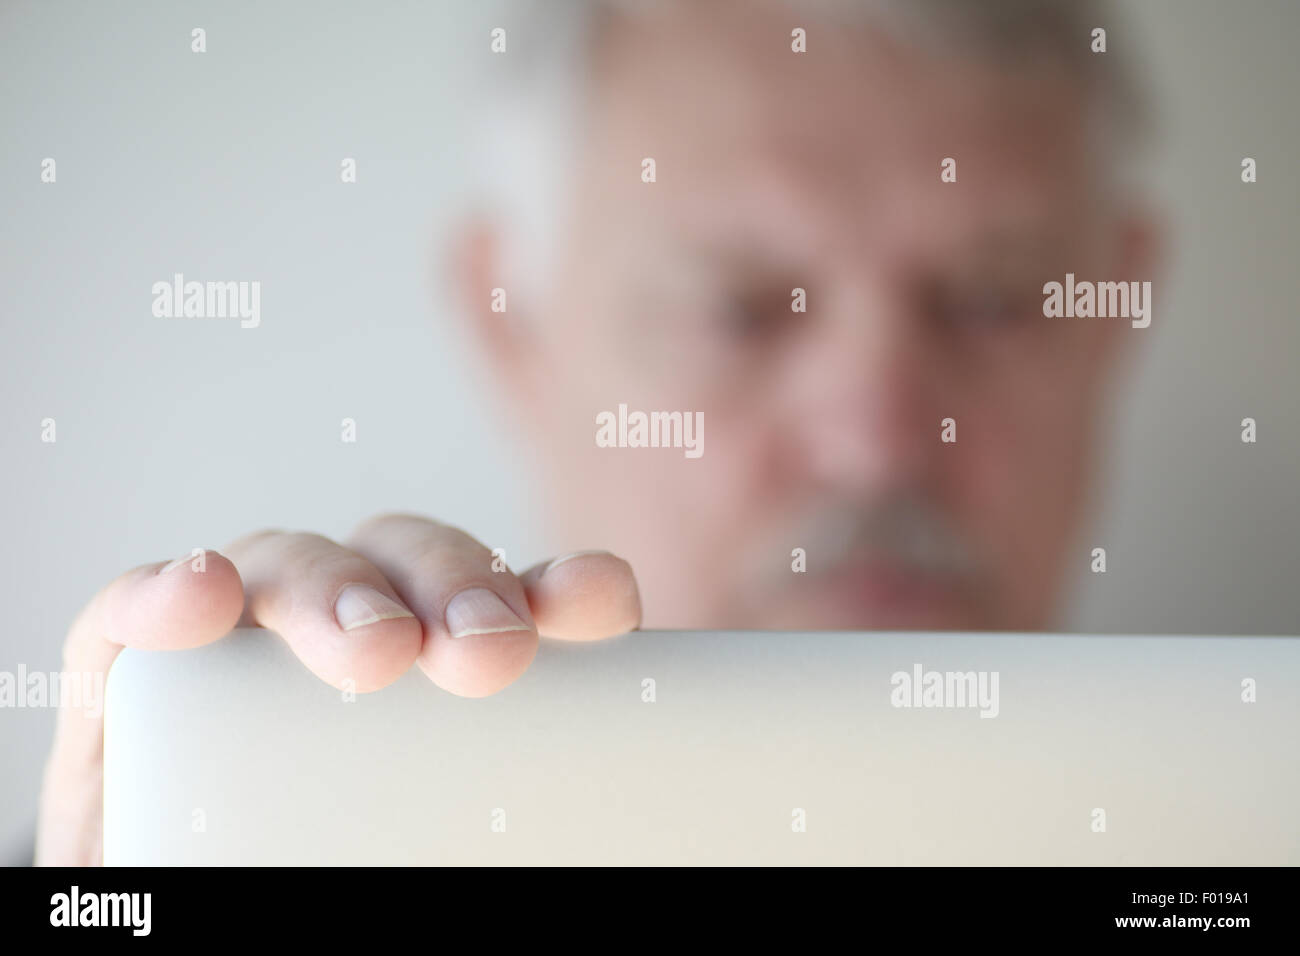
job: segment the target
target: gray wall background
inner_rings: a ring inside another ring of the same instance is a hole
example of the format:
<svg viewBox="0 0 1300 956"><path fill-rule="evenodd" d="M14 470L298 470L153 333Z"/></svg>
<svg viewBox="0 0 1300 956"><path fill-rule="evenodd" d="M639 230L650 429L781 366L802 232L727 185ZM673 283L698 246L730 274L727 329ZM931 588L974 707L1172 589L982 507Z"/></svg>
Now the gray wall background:
<svg viewBox="0 0 1300 956"><path fill-rule="evenodd" d="M515 567L541 557L522 468L500 435L449 315L450 298L438 275L439 233L463 183L461 131L473 108L464 73L485 56L489 28L512 22L500 3L7 3L0 7L0 311L0 520L4 533L0 557L0 670L56 670L63 631L90 594L127 567L213 546L261 526L303 527L338 537L376 510L410 509L452 519L505 549ZM1300 423L1297 188L1300 3L1146 0L1126 4L1129 22L1109 39L1142 46L1163 125L1155 181L1167 198L1173 268L1156 295L1156 321L1119 415L1098 514L1087 540L1108 547L1109 574L1091 575L1081 560L1068 627L1083 631L1300 633ZM53 713L4 709L0 714L0 847L30 824ZM243 331L236 320L161 321L150 316L150 284L179 271L195 278L261 279L263 326ZM1258 159L1260 182L1246 187L1238 178L1243 155ZM339 161L358 158L360 183L340 185ZM1259 420L1259 445L1239 443L1242 417ZM358 444L339 442L341 418L358 420ZM192 27L207 28L208 53L189 52ZM39 182L40 161L57 159L57 185ZM40 442L40 421L57 419L58 443Z"/></svg>

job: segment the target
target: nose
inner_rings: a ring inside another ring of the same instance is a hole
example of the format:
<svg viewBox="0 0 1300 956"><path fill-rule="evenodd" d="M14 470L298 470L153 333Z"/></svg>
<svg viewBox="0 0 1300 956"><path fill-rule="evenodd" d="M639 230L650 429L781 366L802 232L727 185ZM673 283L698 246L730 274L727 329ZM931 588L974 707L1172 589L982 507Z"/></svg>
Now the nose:
<svg viewBox="0 0 1300 956"><path fill-rule="evenodd" d="M853 497L888 495L924 483L940 449L941 418L935 397L940 371L921 316L908 306L903 294L880 282L867 286L860 283L837 290L811 325L801 353L791 359L789 406L797 417L792 438L807 479L829 491Z"/></svg>

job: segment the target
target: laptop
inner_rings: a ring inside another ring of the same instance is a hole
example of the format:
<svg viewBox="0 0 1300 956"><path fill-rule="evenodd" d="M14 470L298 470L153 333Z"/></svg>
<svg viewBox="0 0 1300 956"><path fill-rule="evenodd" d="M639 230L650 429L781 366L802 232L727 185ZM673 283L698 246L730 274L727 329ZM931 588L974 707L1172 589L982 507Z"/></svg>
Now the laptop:
<svg viewBox="0 0 1300 956"><path fill-rule="evenodd" d="M1300 638L1289 637L1129 636L1019 633L637 632L592 645L543 641L535 663L518 682L489 699L460 699L436 687L416 668L382 692L355 696L321 683L269 632L249 629L200 649L165 653L125 650L110 671L105 710L104 854L107 865L620 865L1294 865L1300 862Z"/></svg>

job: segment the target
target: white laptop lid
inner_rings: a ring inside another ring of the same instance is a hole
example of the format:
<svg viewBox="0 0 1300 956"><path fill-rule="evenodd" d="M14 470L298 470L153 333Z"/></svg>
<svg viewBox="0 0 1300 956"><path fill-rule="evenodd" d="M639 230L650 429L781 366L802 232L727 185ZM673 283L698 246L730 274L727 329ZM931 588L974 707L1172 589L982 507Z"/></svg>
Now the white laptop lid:
<svg viewBox="0 0 1300 956"><path fill-rule="evenodd" d="M104 848L107 864L1094 864L1201 865L1300 863L1300 638L925 633L640 632L597 644L546 642L525 677L496 696L472 701L445 693L414 669L389 689L352 699L309 674L274 634L250 629L195 651L154 653L126 650L111 671L106 694Z"/></svg>

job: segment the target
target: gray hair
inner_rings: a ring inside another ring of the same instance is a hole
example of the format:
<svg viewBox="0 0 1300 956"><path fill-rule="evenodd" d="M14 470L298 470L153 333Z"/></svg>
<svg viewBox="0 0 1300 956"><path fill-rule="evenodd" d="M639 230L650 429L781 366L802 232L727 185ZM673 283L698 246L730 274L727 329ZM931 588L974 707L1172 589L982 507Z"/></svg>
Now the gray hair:
<svg viewBox="0 0 1300 956"><path fill-rule="evenodd" d="M490 58L492 76L486 77L472 170L471 200L502 224L501 236L516 284L532 289L543 279L548 249L558 240L573 183L571 155L580 139L589 89L591 53L603 27L612 20L652 15L679 4L681 0L517 0L502 11L501 23L507 29L508 53ZM800 16L840 24L870 24L909 44L933 50L987 57L1014 70L1041 63L1058 63L1077 79L1088 97L1092 147L1099 171L1109 186L1129 186L1137 169L1149 121L1148 103L1127 54L1128 40L1110 0L766 0ZM1102 56L1091 51L1092 30L1098 26L1107 30L1107 42L1119 41Z"/></svg>

